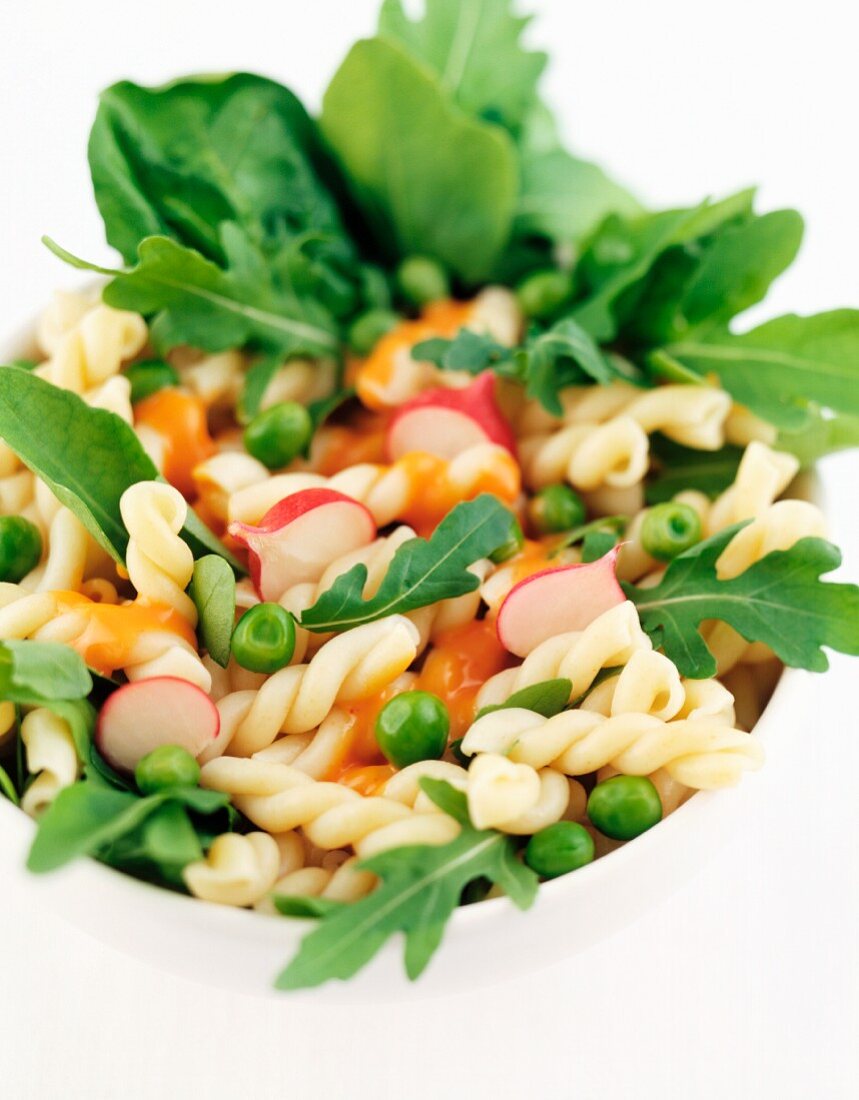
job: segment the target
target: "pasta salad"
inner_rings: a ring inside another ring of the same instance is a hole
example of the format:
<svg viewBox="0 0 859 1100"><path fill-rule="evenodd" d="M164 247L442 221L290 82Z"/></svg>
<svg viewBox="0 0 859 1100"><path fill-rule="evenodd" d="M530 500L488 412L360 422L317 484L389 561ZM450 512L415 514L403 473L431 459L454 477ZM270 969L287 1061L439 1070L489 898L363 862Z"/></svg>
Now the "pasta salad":
<svg viewBox="0 0 859 1100"><path fill-rule="evenodd" d="M502 895L526 910L542 882L575 872L655 826L697 792L731 786L764 761L754 728L785 666L825 672L827 649L859 654L859 588L824 579L841 561L802 477L822 455L859 443L859 310L781 316L752 328L733 319L758 302L799 250L803 220L792 210L758 213L751 190L681 209L650 211L603 170L564 149L537 86L547 57L521 43L526 20L501 0L472 9L453 0L427 0L419 17L385 0L376 35L355 44L331 81L316 119L285 86L253 74L190 78L153 89L122 81L103 92L88 143L94 194L119 266L97 267L45 238L58 257L97 276L86 290L55 295L20 357L0 370L0 791L38 823L27 866L42 874L83 856L202 901L315 922L275 983L286 990L352 977L394 933L404 933L407 976L424 971L455 908Z"/></svg>

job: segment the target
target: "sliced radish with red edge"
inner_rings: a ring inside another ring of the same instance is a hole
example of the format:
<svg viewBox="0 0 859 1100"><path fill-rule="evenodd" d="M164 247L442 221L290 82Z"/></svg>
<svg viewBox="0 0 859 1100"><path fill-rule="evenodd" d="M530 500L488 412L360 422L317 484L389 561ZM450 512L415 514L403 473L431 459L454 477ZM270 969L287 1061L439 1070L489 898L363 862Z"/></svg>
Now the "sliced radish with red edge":
<svg viewBox="0 0 859 1100"><path fill-rule="evenodd" d="M174 677L155 677L125 684L109 696L101 710L96 727L95 744L104 759L119 772L131 773L142 758L162 745L178 745L196 757L217 738L220 725L219 712L210 698L196 685Z"/></svg>
<svg viewBox="0 0 859 1100"><path fill-rule="evenodd" d="M500 445L515 454L515 438L495 399L495 376L488 371L478 376L468 387L461 389L438 388L425 391L400 407L391 420L386 437L386 450L390 460L395 461L409 452L420 451L450 460L474 445L490 442Z"/></svg>
<svg viewBox="0 0 859 1100"><path fill-rule="evenodd" d="M364 505L337 491L324 488L311 488L294 493L273 506L256 526L237 522L229 524L229 533L248 547L251 578L261 600L276 601L295 584L318 581L332 561L371 543L377 536L377 527L372 515Z"/></svg>
<svg viewBox="0 0 859 1100"><path fill-rule="evenodd" d="M583 630L604 612L625 601L626 597L617 579L615 568L619 547L615 547L604 556L592 563L568 565L535 573L516 584L506 596L499 609L496 626L498 637L504 648L523 659L544 641L560 634Z"/></svg>

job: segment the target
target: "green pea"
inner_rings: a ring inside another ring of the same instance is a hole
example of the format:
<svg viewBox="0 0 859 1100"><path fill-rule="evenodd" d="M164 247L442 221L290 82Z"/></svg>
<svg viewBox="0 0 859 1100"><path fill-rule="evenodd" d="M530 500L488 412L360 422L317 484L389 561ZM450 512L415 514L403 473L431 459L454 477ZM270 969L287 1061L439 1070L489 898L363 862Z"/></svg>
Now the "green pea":
<svg viewBox="0 0 859 1100"><path fill-rule="evenodd" d="M543 878L553 878L573 871L591 862L594 858L595 851L592 837L583 826L575 822L559 821L541 830L532 836L525 849L525 863Z"/></svg>
<svg viewBox="0 0 859 1100"><path fill-rule="evenodd" d="M239 665L253 672L272 673L286 666L292 658L295 649L296 635L294 617L279 604L268 602L256 605L245 612L234 628L231 640L231 651Z"/></svg>
<svg viewBox="0 0 859 1100"><path fill-rule="evenodd" d="M674 502L667 502L653 507L646 512L641 531L641 540L644 550L652 557L660 561L670 561L674 558L700 541L702 534L701 520L698 514L690 505Z"/></svg>
<svg viewBox="0 0 859 1100"><path fill-rule="evenodd" d="M496 564L501 564L519 552L524 544L524 536L519 521L511 513L511 523L508 537L505 542L489 555L490 560Z"/></svg>
<svg viewBox="0 0 859 1100"><path fill-rule="evenodd" d="M173 366L164 360L152 359L133 363L125 372L131 386L130 400L135 404L163 389L177 386L181 379Z"/></svg>
<svg viewBox="0 0 859 1100"><path fill-rule="evenodd" d="M37 360L29 358L16 358L9 361L8 365L14 367L28 371L31 371L40 365Z"/></svg>
<svg viewBox="0 0 859 1100"><path fill-rule="evenodd" d="M2 516L0 520L0 581L17 583L39 564L42 551L42 539L38 528L28 520L21 516Z"/></svg>
<svg viewBox="0 0 859 1100"><path fill-rule="evenodd" d="M605 835L618 840L633 839L659 822L662 817L662 805L657 790L649 778L641 776L629 776L619 775L597 784L589 796L587 807L591 823Z"/></svg>
<svg viewBox="0 0 859 1100"><path fill-rule="evenodd" d="M404 299L413 306L418 307L449 297L450 293L450 284L448 276L441 264L428 256L414 255L403 260L397 269L395 278L399 289Z"/></svg>
<svg viewBox="0 0 859 1100"><path fill-rule="evenodd" d="M313 427L310 415L305 407L295 402L282 402L271 407L258 414L248 425L244 433L244 444L247 452L271 470L283 467L304 450L312 437Z"/></svg>
<svg viewBox="0 0 859 1100"><path fill-rule="evenodd" d="M538 533L543 534L560 533L581 525L586 517L586 507L580 496L567 485L558 484L549 486L539 491L530 501L528 510L530 519Z"/></svg>
<svg viewBox="0 0 859 1100"><path fill-rule="evenodd" d="M572 281L570 273L554 269L550 269L533 273L520 282L516 289L516 295L523 313L529 318L544 319L555 313L572 294Z"/></svg>
<svg viewBox="0 0 859 1100"><path fill-rule="evenodd" d="M185 749L179 746L167 744L160 746L149 753L140 760L135 769L135 781L142 794L150 795L181 787L193 787L198 784L200 776L200 766L194 757Z"/></svg>
<svg viewBox="0 0 859 1100"><path fill-rule="evenodd" d="M419 691L411 691L395 696L382 708L376 720L375 729L376 740L382 752L391 764L400 769L423 760L440 758L446 749L450 725L448 712L441 699L430 693Z"/></svg>
<svg viewBox="0 0 859 1100"><path fill-rule="evenodd" d="M379 340L400 322L401 318L397 313L387 309L372 309L360 315L352 324L348 333L348 341L351 348L358 356L368 356Z"/></svg>

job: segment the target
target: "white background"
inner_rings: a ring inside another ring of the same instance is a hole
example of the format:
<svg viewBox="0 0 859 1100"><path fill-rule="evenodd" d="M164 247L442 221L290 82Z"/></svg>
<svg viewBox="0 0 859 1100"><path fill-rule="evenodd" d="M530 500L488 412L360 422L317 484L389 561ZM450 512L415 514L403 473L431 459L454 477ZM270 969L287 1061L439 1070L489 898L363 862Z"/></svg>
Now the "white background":
<svg viewBox="0 0 859 1100"><path fill-rule="evenodd" d="M856 1094L858 1084L857 777L856 667L836 657L830 676L811 685L808 710L771 745L766 770L754 779L759 796L738 841L724 847L689 885L627 931L546 973L449 1000L368 1010L247 1000L202 989L119 956L38 910L25 888L9 896L0 883L0 1092L12 1100L35 1098L286 1097L501 1097L840 1098ZM547 89L578 149L603 161L653 203L687 202L759 181L762 206L795 205L807 215L808 234L799 264L778 285L766 309L807 311L859 303L856 30L850 3L827 0L791 5L769 0L721 3L533 0L540 16L531 38L555 54ZM84 145L99 88L123 76L151 84L183 72L248 68L279 78L316 105L323 85L351 41L373 27L375 0L243 0L237 4L169 0L124 5L114 0L32 0L25 5L4 0L0 17L0 240L0 322L7 331L36 310L52 287L75 281L37 242L44 231L92 260L110 260L89 190ZM827 462L834 525L855 578L858 558L854 459Z"/></svg>

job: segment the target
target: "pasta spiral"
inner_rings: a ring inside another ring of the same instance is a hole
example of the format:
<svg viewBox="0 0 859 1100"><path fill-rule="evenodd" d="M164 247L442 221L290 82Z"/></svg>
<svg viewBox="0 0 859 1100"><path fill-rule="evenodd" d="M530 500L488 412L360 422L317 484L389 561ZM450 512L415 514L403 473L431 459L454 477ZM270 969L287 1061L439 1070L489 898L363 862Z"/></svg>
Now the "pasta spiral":
<svg viewBox="0 0 859 1100"><path fill-rule="evenodd" d="M558 635L540 644L528 655L520 666L498 673L486 682L477 697L477 709L502 702L524 687L554 678L566 678L572 681L571 699L575 699L588 690L601 670L625 664L637 650L650 650L653 646L641 627L635 606L629 600L600 615L584 631Z"/></svg>
<svg viewBox="0 0 859 1100"><path fill-rule="evenodd" d="M120 500L120 510L129 538L126 560L129 577L139 595L147 600L172 607L194 627L197 621L196 606L184 590L192 578L194 561L192 551L179 536L187 516L187 504L179 491L169 485L156 482L138 482L125 490Z"/></svg>
<svg viewBox="0 0 859 1100"><path fill-rule="evenodd" d="M29 712L22 720L20 734L24 745L27 770L35 776L23 795L21 804L24 811L33 817L38 817L53 801L61 790L73 784L79 775L80 765L69 725L65 720L46 708L37 708Z"/></svg>
<svg viewBox="0 0 859 1100"><path fill-rule="evenodd" d="M764 759L759 743L749 735L712 718L684 719L666 722L650 714L622 713L609 718L597 713L580 710L565 711L549 719L518 707L493 712L477 720L463 739L463 751L467 754L482 752L507 754L513 762L526 763L537 769L551 766L570 775L585 775L610 765L626 775L648 775L663 767L669 776L686 786L698 789L712 789L736 784L745 770L758 768Z"/></svg>
<svg viewBox="0 0 859 1100"><path fill-rule="evenodd" d="M315 729L330 712L335 702L367 698L391 683L407 668L416 655L419 638L417 630L408 619L398 615L358 627L332 638L319 650L308 664L288 666L264 680L258 691L242 691L231 693L218 702L222 728L209 755L222 753L228 748L237 755L250 755L271 744L279 732L300 733Z"/></svg>
<svg viewBox="0 0 859 1100"><path fill-rule="evenodd" d="M270 892L278 876L280 865L280 851L274 838L263 832L255 832L244 835L226 833L215 838L205 859L188 864L183 870L183 879L190 892L202 900L240 907L253 905Z"/></svg>

